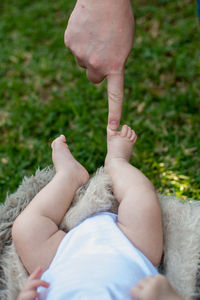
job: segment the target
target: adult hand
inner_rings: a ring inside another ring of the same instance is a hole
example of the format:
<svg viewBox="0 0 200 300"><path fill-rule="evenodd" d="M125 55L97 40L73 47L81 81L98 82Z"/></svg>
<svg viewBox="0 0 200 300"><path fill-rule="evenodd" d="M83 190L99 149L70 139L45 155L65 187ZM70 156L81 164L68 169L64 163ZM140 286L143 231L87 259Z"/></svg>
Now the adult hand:
<svg viewBox="0 0 200 300"><path fill-rule="evenodd" d="M71 50L80 66L87 69L87 75L90 81L94 83L100 83L106 76L107 80L108 95L109 105L109 119L108 117L109 126L113 129L117 129L120 122L124 91L124 66L133 44L134 28L134 19L132 10L130 0L78 0L70 17L67 28L65 32L65 45Z"/></svg>

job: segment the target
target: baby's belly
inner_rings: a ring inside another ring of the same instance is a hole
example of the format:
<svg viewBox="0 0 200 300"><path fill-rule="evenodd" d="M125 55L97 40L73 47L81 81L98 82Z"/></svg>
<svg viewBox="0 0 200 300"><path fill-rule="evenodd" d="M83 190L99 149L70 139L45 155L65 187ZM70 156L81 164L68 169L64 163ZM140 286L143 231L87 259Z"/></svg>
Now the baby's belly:
<svg viewBox="0 0 200 300"><path fill-rule="evenodd" d="M99 253L95 254L90 254L78 256L74 256L73 259L66 264L55 266L52 273L50 269L45 275L43 279L50 281L50 287L47 299L98 299L104 300L109 299L130 299L130 288L138 283L138 281L146 276L146 272L135 262L116 254L111 252L109 253L105 253L101 255Z"/></svg>
<svg viewBox="0 0 200 300"><path fill-rule="evenodd" d="M73 231L66 236L62 242L53 261L48 270L44 273L42 278L51 284L48 290L41 289L41 299L56 300L66 299L75 300L80 300L85 299L90 300L131 299L130 294L131 287L135 285L142 279L149 275L157 274L157 271L151 263L138 249L134 247L118 228L112 215L106 214L102 214L89 219L82 223Z"/></svg>

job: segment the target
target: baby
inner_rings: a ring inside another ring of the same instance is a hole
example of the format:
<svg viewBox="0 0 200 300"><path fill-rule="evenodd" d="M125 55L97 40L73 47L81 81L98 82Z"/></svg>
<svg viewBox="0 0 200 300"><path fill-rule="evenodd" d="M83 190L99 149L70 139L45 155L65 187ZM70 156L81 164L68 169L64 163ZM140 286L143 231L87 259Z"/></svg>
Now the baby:
<svg viewBox="0 0 200 300"><path fill-rule="evenodd" d="M71 203L77 189L89 180L89 175L85 168L76 161L69 150L63 134L52 142L52 157L56 172L54 177L35 197L27 207L19 216L14 223L12 231L12 236L17 251L27 271L31 273L40 265L44 272L40 281L41 271L37 271L28 282L37 281L32 290L41 285L39 299L104 299L133 299L140 299L137 288L142 291L142 280L150 275L154 276L158 274L156 267L160 262L163 250L163 236L160 205L153 186L143 173L129 163L133 147L137 138L135 132L125 124L119 132L107 128L107 155L105 161L105 167L112 181L113 191L115 197L119 203L118 215L106 212L97 214L88 218L73 229L68 233L59 230L59 226Z"/></svg>
<svg viewBox="0 0 200 300"><path fill-rule="evenodd" d="M155 276L151 276L147 277L139 282L136 286L134 286L131 290L132 299L135 300L184 300L178 296L171 286L167 279L162 275L157 275ZM33 300L41 295L37 292L37 288L42 286L47 288L49 285L48 283L40 279L42 272L42 268L37 268L28 278L25 285L23 289L18 296L17 300Z"/></svg>

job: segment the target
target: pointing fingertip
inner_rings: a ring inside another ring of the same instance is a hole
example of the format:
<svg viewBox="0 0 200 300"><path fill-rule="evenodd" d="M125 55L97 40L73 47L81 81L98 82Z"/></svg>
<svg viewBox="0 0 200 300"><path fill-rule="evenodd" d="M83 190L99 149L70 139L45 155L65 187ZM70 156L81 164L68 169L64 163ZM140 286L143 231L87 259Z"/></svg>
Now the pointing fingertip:
<svg viewBox="0 0 200 300"><path fill-rule="evenodd" d="M113 130L117 130L118 126L119 126L117 121L115 120L109 120L109 122L108 127Z"/></svg>

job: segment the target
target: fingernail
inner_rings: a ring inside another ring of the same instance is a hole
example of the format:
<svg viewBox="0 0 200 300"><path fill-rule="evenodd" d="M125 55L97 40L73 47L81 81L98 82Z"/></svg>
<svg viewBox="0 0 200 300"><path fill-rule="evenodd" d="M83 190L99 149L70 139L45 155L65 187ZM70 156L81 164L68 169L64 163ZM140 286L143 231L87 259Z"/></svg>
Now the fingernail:
<svg viewBox="0 0 200 300"><path fill-rule="evenodd" d="M112 130L116 130L118 127L118 122L114 120L110 120L112 121L109 121L109 126Z"/></svg>

